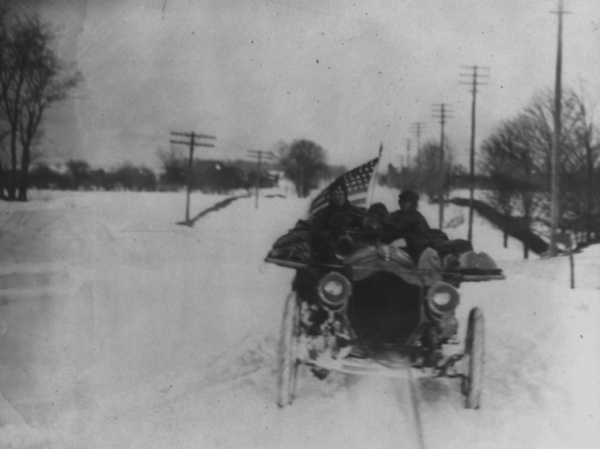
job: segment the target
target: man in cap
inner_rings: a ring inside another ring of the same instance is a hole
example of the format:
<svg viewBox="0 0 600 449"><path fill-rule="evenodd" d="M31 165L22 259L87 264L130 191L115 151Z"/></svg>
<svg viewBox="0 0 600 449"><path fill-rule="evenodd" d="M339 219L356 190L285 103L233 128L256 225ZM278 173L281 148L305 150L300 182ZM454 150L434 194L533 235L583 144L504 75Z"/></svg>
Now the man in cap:
<svg viewBox="0 0 600 449"><path fill-rule="evenodd" d="M431 245L431 230L424 216L417 210L418 206L419 197L418 193L412 190L405 190L400 193L398 200L400 209L390 214L389 215L384 228L383 242L388 243L403 239L406 245L405 249L414 260L418 261L419 257L425 248Z"/></svg>

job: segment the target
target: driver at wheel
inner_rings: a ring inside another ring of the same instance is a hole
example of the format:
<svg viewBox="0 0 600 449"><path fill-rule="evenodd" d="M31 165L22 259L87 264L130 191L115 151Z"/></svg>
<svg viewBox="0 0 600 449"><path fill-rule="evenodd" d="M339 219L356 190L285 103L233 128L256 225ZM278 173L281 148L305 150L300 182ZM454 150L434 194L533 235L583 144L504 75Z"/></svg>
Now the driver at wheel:
<svg viewBox="0 0 600 449"><path fill-rule="evenodd" d="M313 234L314 248L319 255L327 259L331 259L332 249L336 238L353 231L359 230L362 225L362 219L365 213L364 209L353 205L349 201L346 186L342 181L331 186L328 205L311 216L310 221Z"/></svg>

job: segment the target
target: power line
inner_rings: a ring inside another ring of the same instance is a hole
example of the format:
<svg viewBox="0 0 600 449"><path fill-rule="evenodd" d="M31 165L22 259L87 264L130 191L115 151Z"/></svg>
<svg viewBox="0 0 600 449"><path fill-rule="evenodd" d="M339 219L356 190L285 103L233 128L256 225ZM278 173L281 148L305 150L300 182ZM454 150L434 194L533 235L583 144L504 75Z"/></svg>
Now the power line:
<svg viewBox="0 0 600 449"><path fill-rule="evenodd" d="M197 147L214 147L214 144L207 143L200 141L196 141L196 139L203 139L216 140L215 136L191 132L192 133L176 132L171 131L171 136L185 137L190 140L178 140L170 139L170 144L180 144L189 146L188 176L187 183L186 211L185 220L185 224L190 224L190 216L189 212L190 206L190 198L192 183L192 175L193 157L194 149Z"/></svg>
<svg viewBox="0 0 600 449"><path fill-rule="evenodd" d="M489 68L475 65L476 66L464 66L461 68L472 70L472 73L461 73L461 77L470 77L471 81L462 81L459 83L471 86L472 101L471 120L470 162L470 171L469 182L470 186L469 207L468 234L468 240L472 242L473 212L473 204L475 177L475 138L476 116L476 107L477 87L481 85L488 85L479 81L480 78L489 78Z"/></svg>
<svg viewBox="0 0 600 449"><path fill-rule="evenodd" d="M445 190L445 158L444 151L445 129L446 120L453 117L449 116L452 112L445 103L440 103L438 104L434 104L433 117L438 119L441 126L440 141L440 178L439 201L440 205L439 212L439 229L443 230L444 212Z"/></svg>

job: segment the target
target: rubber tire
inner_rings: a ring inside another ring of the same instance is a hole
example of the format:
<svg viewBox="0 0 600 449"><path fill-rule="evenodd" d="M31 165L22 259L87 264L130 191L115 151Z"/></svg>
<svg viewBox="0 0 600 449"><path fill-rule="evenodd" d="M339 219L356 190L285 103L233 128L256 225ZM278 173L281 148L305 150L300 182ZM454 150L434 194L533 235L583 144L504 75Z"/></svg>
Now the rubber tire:
<svg viewBox="0 0 600 449"><path fill-rule="evenodd" d="M299 312L299 304L297 294L293 291L286 299L280 333L280 337L278 349L277 370L277 403L279 407L284 407L292 403L296 393L298 371L297 350L300 313Z"/></svg>
<svg viewBox="0 0 600 449"><path fill-rule="evenodd" d="M471 310L469 316L465 346L465 355L467 364L466 368L467 374L463 379L462 386L462 391L465 396L465 407L468 409L477 409L480 407L484 373L483 369L485 352L484 317L481 309L476 307Z"/></svg>

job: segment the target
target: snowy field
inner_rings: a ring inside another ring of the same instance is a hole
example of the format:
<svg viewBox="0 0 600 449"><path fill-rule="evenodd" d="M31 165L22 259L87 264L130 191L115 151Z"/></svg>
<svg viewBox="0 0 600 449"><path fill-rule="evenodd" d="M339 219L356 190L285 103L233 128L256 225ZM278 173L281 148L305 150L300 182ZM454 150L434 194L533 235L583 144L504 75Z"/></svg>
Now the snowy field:
<svg viewBox="0 0 600 449"><path fill-rule="evenodd" d="M185 193L82 193L33 192L30 203L0 204L0 448L339 448L412 448L406 434L406 393L397 381L332 375L321 383L306 373L301 380L298 397L292 406L280 411L275 404L275 350L282 310L294 271L262 262L273 241L294 225L307 209L307 200L274 196L261 198L257 209L253 198L243 197L198 219L192 227L178 225L185 212ZM570 289L568 258L522 260L522 246L512 239L504 250L501 233L476 216L473 246L492 255L508 277L503 281L463 285L459 319L463 333L466 314L475 304L483 309L486 320L486 382L481 410L464 410L456 380L425 381L419 385L419 406L426 448L600 448L600 246L591 247L575 257L576 289ZM466 238L467 211L452 205L444 213L450 237ZM196 194L191 198L192 217L230 197ZM394 206L396 193L379 189L374 200ZM437 226L437 207L421 204L421 210L433 226Z"/></svg>

